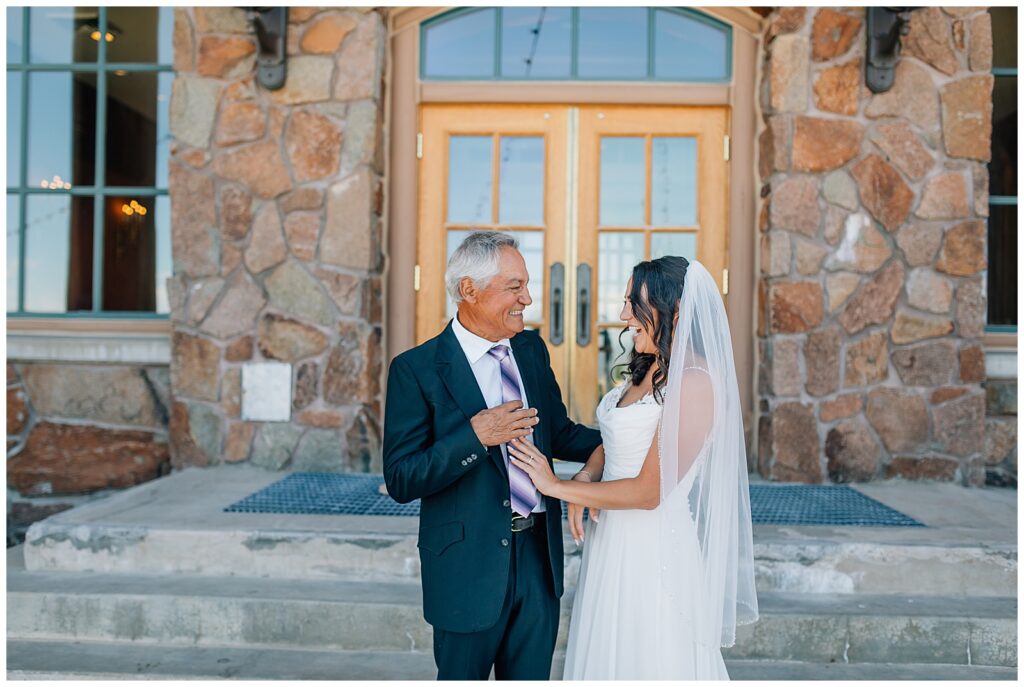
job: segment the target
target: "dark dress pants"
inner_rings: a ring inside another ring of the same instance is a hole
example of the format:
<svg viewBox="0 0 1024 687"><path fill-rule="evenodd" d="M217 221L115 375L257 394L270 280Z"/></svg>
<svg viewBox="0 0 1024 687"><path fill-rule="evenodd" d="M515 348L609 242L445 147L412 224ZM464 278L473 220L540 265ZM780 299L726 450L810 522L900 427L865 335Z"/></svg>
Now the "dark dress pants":
<svg viewBox="0 0 1024 687"><path fill-rule="evenodd" d="M459 633L434 629L434 654L440 680L487 680L493 665L496 680L549 680L560 614L560 604L554 593L554 586L549 561L545 516L539 518L532 528L510 534L511 560L506 597L497 623L488 629L471 633Z"/></svg>

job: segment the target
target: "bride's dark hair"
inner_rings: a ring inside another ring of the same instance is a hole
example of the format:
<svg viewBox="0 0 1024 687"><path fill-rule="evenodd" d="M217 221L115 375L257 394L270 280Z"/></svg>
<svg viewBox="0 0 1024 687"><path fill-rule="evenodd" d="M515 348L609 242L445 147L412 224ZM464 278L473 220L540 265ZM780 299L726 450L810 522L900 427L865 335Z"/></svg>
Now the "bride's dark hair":
<svg viewBox="0 0 1024 687"><path fill-rule="evenodd" d="M653 340L657 349L657 354L632 352L627 367L627 375L634 385L640 384L656 360L659 364L652 380L653 393L658 403L662 401L662 390L667 380L671 356L674 321L685 282L686 274L689 263L685 258L677 256L666 256L654 260L641 262L633 268L631 290L629 296L634 316L647 331L654 331ZM620 333L620 345L623 349L622 337L628 329ZM646 286L646 299L642 293Z"/></svg>

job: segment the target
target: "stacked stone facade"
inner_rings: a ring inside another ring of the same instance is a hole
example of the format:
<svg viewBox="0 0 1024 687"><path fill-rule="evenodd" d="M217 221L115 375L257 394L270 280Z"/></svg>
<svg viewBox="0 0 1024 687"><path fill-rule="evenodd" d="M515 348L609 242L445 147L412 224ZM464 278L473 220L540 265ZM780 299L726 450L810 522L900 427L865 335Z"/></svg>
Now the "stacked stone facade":
<svg viewBox="0 0 1024 687"><path fill-rule="evenodd" d="M172 334L170 440L173 466L247 462L269 468L344 471L378 471L381 414L382 320L381 246L383 73L386 32L381 13L370 8L289 8L287 79L281 90L265 90L255 81L256 40L244 12L236 8L197 7L176 9L174 52L176 77L170 105L173 146L169 180L174 276L170 283ZM283 419L253 421L244 410L246 394L268 393L243 385L246 367L268 361L286 364L291 381L270 391L291 401Z"/></svg>
<svg viewBox="0 0 1024 687"><path fill-rule="evenodd" d="M761 192L758 318L759 391L758 472L770 479L813 483L861 481L893 477L948 480L976 486L985 482L985 360L981 341L987 314L984 282L993 78L990 15L981 7L915 9L891 90L874 95L864 84L866 42L864 8L776 8L766 27L761 99L764 126L759 139Z"/></svg>
<svg viewBox="0 0 1024 687"><path fill-rule="evenodd" d="M985 384L987 403L987 412L985 434L986 483L995 486L1017 486L1017 379L988 379Z"/></svg>

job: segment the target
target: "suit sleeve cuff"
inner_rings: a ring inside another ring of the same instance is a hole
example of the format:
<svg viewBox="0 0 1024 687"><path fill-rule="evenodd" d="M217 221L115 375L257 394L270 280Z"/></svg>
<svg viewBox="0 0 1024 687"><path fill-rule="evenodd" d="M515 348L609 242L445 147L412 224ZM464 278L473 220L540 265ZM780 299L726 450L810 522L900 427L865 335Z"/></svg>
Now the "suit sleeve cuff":
<svg viewBox="0 0 1024 687"><path fill-rule="evenodd" d="M453 466L457 468L456 472L462 472L476 466L488 453L487 447L481 444L471 425L468 421L457 430L441 441L444 445L444 452L453 459Z"/></svg>

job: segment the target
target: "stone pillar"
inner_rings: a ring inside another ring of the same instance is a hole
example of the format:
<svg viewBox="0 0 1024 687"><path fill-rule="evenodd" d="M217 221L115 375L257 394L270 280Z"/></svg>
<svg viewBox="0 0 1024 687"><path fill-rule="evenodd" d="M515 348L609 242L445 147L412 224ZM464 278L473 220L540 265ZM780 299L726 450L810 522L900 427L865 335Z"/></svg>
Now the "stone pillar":
<svg viewBox="0 0 1024 687"><path fill-rule="evenodd" d="M174 274L169 284L173 322L170 437L173 466L247 462L273 469L340 471L380 470L382 256L381 252L383 71L386 32L381 14L371 8L289 8L287 80L282 89L269 92L255 82L256 41L244 13L235 7L177 8L174 40L176 77L171 102L171 129L174 139L170 169Z"/></svg>
<svg viewBox="0 0 1024 687"><path fill-rule="evenodd" d="M873 95L864 83L866 38L863 8L788 8L774 10L765 33L759 168L764 202L759 225L759 473L770 479L815 483L861 481L898 476L983 483L985 400L982 337L986 314L983 274L986 263L987 170L991 133L991 30L986 7L924 8L914 11L891 91Z"/></svg>

